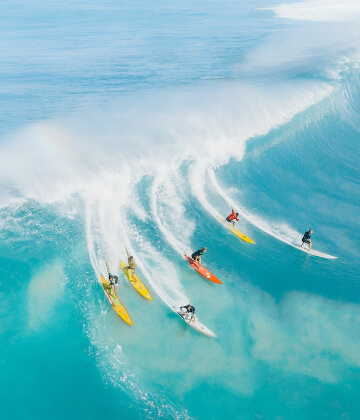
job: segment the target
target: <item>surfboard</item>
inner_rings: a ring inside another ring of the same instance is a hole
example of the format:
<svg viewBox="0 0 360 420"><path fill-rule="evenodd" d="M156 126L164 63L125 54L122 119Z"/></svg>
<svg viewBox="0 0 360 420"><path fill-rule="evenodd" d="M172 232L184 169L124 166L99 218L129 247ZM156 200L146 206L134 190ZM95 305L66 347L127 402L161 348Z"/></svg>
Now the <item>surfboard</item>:
<svg viewBox="0 0 360 420"><path fill-rule="evenodd" d="M248 243L255 244L255 242L250 238L236 228L233 227L232 223L227 222L226 220L219 216L217 216L217 218L223 225L223 226L240 239Z"/></svg>
<svg viewBox="0 0 360 420"><path fill-rule="evenodd" d="M109 302L115 311L127 324L132 325L133 325L133 323L131 319L124 306L120 300L117 295L117 292L114 293L110 285L108 280L102 275L101 276L101 283L105 294Z"/></svg>
<svg viewBox="0 0 360 420"><path fill-rule="evenodd" d="M313 249L309 250L306 246L307 245L299 246L298 246L291 244L294 248L299 249L299 250L318 257L328 259L337 259L338 257L327 254Z"/></svg>
<svg viewBox="0 0 360 420"><path fill-rule="evenodd" d="M177 307L173 306L172 308L174 311L184 322L197 331L207 336L212 337L216 337L218 336L201 323L198 320L196 316L195 318L195 322L192 322L185 319L183 317L179 307Z"/></svg>
<svg viewBox="0 0 360 420"><path fill-rule="evenodd" d="M120 266L125 275L138 293L145 298L149 300L153 300L151 295L150 293L135 273L134 273L129 269L127 269L127 264L123 263L125 262L120 261Z"/></svg>
<svg viewBox="0 0 360 420"><path fill-rule="evenodd" d="M184 254L184 258L188 261L189 265L201 275L213 283L222 284L222 282L215 276L203 266L194 261L192 258Z"/></svg>

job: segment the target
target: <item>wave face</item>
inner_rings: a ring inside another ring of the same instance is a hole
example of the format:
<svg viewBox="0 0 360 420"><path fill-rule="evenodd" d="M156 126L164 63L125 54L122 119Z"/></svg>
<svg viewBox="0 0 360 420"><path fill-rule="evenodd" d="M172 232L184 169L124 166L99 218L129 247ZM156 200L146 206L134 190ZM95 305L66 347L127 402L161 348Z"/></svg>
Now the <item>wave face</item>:
<svg viewBox="0 0 360 420"><path fill-rule="evenodd" d="M283 4L227 2L115 2L110 0L101 5L90 2L63 2L54 6L44 2L5 2L1 39L2 58L0 147L1 305L1 405L4 418L53 419L73 418L180 419L359 419L360 317L359 286L360 129L359 14L357 2L313 2ZM107 261L119 278L118 293L135 325L130 328L117 317L106 301L98 281ZM119 261L126 258L125 245L136 259L138 274L149 289L154 301L143 301L120 272ZM200 321L217 334L217 339L208 338L185 326L170 308L192 302ZM224 284L215 286L189 268L182 255L207 245L203 262ZM257 242L247 245L225 230L216 217L229 215L232 206L241 214L238 228ZM307 229L313 228L313 248L338 257L332 261L309 256L295 249Z"/></svg>

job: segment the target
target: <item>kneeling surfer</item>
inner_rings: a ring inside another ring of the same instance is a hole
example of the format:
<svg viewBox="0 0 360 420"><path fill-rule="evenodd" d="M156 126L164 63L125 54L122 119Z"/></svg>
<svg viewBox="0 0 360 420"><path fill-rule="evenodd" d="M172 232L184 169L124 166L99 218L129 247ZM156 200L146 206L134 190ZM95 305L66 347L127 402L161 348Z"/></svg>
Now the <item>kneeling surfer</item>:
<svg viewBox="0 0 360 420"><path fill-rule="evenodd" d="M232 208L232 212L228 217L227 215L226 221L233 224L233 228L235 228L235 220L238 221L240 220L238 219L239 213L235 213L235 212Z"/></svg>
<svg viewBox="0 0 360 420"><path fill-rule="evenodd" d="M106 261L106 266L108 273L109 280L109 284L112 290L114 295L116 295L116 288L118 285L118 277L116 275L112 275L110 272L109 267L107 262Z"/></svg>
<svg viewBox="0 0 360 420"><path fill-rule="evenodd" d="M180 307L180 310L182 314L183 319L189 322L195 323L195 309L192 305L188 304L188 305Z"/></svg>
<svg viewBox="0 0 360 420"><path fill-rule="evenodd" d="M136 278L134 276L135 274L136 264L135 264L133 256L130 256L130 255L126 247L125 247L128 259L128 266L126 268L129 270L131 270L131 275L132 281L136 281Z"/></svg>
<svg viewBox="0 0 360 420"><path fill-rule="evenodd" d="M205 247L203 247L203 248L194 252L191 256L192 259L200 265L201 265L201 256L206 252L207 248Z"/></svg>
<svg viewBox="0 0 360 420"><path fill-rule="evenodd" d="M302 240L301 248L306 242L309 246L309 252L310 250L312 245L311 236L312 232L313 234L313 230L311 229L308 230L310 231L305 232L303 237Z"/></svg>

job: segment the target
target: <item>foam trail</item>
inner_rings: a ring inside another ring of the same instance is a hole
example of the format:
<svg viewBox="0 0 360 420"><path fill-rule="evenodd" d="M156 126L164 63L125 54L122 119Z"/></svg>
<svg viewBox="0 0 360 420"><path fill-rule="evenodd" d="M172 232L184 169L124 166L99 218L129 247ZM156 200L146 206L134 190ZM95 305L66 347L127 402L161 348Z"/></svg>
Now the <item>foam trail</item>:
<svg viewBox="0 0 360 420"><path fill-rule="evenodd" d="M149 282L151 286L166 305L172 309L172 306L179 306L190 300L185 293L181 284L178 278L175 266L162 256L148 243L143 241L143 250L146 254L144 257L139 254L139 258L136 258L137 264ZM156 260L156 266L153 264Z"/></svg>
<svg viewBox="0 0 360 420"><path fill-rule="evenodd" d="M138 266L142 271L152 287L164 302L170 307L178 302L182 303L189 300L183 292L181 285L178 280L175 268L156 252L127 221L124 211L132 200L131 192L134 188L129 179L122 179L119 186L119 180L108 175L105 184L93 185L86 198L85 205L85 221L89 258L98 279L101 273L105 274L103 261L109 261L110 268L118 270L119 259L123 255L126 262L125 245L134 257ZM132 245L132 239L137 242L142 251L138 254ZM154 271L150 269L154 261L161 265L161 269ZM118 187L122 187L123 194L118 194ZM148 264L142 260L152 262Z"/></svg>
<svg viewBox="0 0 360 420"><path fill-rule="evenodd" d="M216 178L214 170L208 170L208 175L214 188L217 192L229 206L237 210L241 216L243 218L261 230L285 243L286 243L292 246L300 245L302 235L285 224L276 227L272 227L264 220L260 217L251 213L238 203L227 195L224 190L219 184Z"/></svg>
<svg viewBox="0 0 360 420"><path fill-rule="evenodd" d="M182 256L186 250L191 249L189 242L195 225L184 216L185 211L181 197L186 192L182 191L182 194L176 194L177 190L177 185L173 182L175 177L174 172L168 171L162 171L156 176L151 189L151 209L153 217L159 229L171 246ZM165 208L161 219L160 212L160 201ZM176 239L178 237L184 238L182 240Z"/></svg>
<svg viewBox="0 0 360 420"><path fill-rule="evenodd" d="M125 234L124 225L121 208L127 205L128 197L129 182L125 176L121 178L104 173L104 182L94 182L85 193L84 201L85 203L87 240L89 249L89 253L92 257L92 263L98 275L99 270L96 255L103 261L108 260L111 266L118 263L118 258ZM117 194L118 188L125 192L123 194ZM96 243L97 249L94 248Z"/></svg>
<svg viewBox="0 0 360 420"><path fill-rule="evenodd" d="M192 189L194 194L207 212L215 218L216 222L221 223L217 218L218 215L222 215L222 212L217 210L214 206L212 206L206 197L205 190L205 183L206 175L208 176L214 189L217 193L227 203L229 208L231 207L237 210L242 217L256 227L274 237L290 245L295 246L300 244L301 234L297 232L285 224L279 226L275 228L271 227L268 223L258 216L252 214L242 206L228 196L220 186L217 181L215 176L214 169L211 169L199 164L194 164L191 169L190 174Z"/></svg>
<svg viewBox="0 0 360 420"><path fill-rule="evenodd" d="M218 213L216 209L212 206L206 197L205 190L205 182L207 169L206 165L205 165L198 161L192 164L189 170L189 177L191 188L193 194L202 205L207 212L215 217Z"/></svg>

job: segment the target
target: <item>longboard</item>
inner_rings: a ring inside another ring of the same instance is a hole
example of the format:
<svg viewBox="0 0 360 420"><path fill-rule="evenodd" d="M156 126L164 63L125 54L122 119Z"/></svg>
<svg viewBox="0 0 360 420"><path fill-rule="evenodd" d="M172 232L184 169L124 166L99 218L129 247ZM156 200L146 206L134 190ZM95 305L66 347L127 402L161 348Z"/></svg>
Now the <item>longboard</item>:
<svg viewBox="0 0 360 420"><path fill-rule="evenodd" d="M150 293L135 273L134 273L129 269L126 268L128 267L124 262L120 261L120 266L125 275L138 293L145 298L152 301L152 297Z"/></svg>
<svg viewBox="0 0 360 420"><path fill-rule="evenodd" d="M306 248L304 244L301 248L301 246L298 246L291 244L290 245L299 250L318 257L326 259L337 259L338 257L323 253L319 251L317 251L313 249L309 250L307 246Z"/></svg>
<svg viewBox="0 0 360 420"><path fill-rule="evenodd" d="M194 261L192 258L186 255L184 255L185 259L188 261L189 265L201 275L207 279L213 282L218 284L222 284L222 282L215 276L210 272L203 266Z"/></svg>
<svg viewBox="0 0 360 420"><path fill-rule="evenodd" d="M177 307L173 306L172 308L177 315L186 323L191 327L197 331L207 336L212 337L217 337L217 335L210 330L205 326L198 321L197 317L195 317L195 322L192 322L187 320L183 318L183 315L179 307Z"/></svg>
<svg viewBox="0 0 360 420"><path fill-rule="evenodd" d="M115 311L127 324L132 325L133 325L133 323L131 319L124 306L120 300L117 295L117 292L114 293L110 285L108 280L102 275L101 276L101 283L105 294L111 305Z"/></svg>
<svg viewBox="0 0 360 420"><path fill-rule="evenodd" d="M253 240L237 229L233 227L232 223L226 221L226 220L219 216L217 216L217 218L224 226L227 229L236 236L240 239L248 243L250 243L255 244L255 242Z"/></svg>

